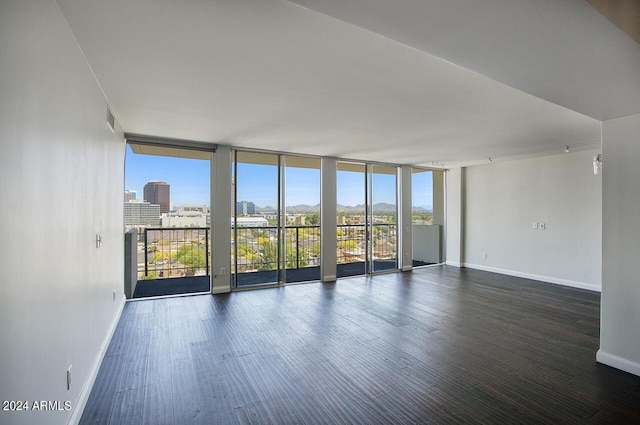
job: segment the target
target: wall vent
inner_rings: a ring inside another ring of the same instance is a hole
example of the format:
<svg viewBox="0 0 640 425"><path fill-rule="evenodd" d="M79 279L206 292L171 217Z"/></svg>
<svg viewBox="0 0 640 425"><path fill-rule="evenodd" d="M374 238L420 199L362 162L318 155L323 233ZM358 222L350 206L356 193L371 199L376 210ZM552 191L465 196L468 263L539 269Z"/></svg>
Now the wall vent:
<svg viewBox="0 0 640 425"><path fill-rule="evenodd" d="M109 127L111 130L111 131L115 133L115 119L112 113L109 108L108 106L107 109L106 122Z"/></svg>

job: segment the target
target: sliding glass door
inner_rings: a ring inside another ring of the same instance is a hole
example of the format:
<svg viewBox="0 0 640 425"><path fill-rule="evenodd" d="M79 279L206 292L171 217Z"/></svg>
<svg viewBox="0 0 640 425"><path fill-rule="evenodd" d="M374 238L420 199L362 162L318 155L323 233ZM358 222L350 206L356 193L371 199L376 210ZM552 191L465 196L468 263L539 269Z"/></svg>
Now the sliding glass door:
<svg viewBox="0 0 640 425"><path fill-rule="evenodd" d="M337 230L337 277L355 276L367 273L368 243L367 212L367 176L365 164L339 161L337 165Z"/></svg>
<svg viewBox="0 0 640 425"><path fill-rule="evenodd" d="M242 287L320 280L320 158L254 152L234 151L232 172L233 190L231 234L232 240L232 278L234 287Z"/></svg>
<svg viewBox="0 0 640 425"><path fill-rule="evenodd" d="M284 279L286 283L320 280L320 237L321 233L320 224L320 158L286 155L282 159L284 170L283 199L285 219L284 228L285 239L284 248L285 261L284 274Z"/></svg>
<svg viewBox="0 0 640 425"><path fill-rule="evenodd" d="M398 269L397 223L398 211L398 167L394 166L345 162L337 162L337 211L338 215L337 238L337 247L338 277L352 276Z"/></svg>
<svg viewBox="0 0 640 425"><path fill-rule="evenodd" d="M398 212L397 203L398 167L382 165L369 165L369 173L370 213L369 217L370 251L370 272L374 273L387 270L398 270L397 223Z"/></svg>
<svg viewBox="0 0 640 425"><path fill-rule="evenodd" d="M280 283L282 249L282 235L280 219L280 191L281 171L279 155L252 152L234 151L232 183L233 187L232 232L232 275L234 286L240 287Z"/></svg>

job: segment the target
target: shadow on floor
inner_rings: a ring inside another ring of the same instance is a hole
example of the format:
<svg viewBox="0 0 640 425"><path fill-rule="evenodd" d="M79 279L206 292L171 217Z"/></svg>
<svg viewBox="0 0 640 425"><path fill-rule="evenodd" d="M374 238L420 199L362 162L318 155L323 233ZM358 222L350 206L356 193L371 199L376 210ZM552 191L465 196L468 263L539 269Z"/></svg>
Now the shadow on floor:
<svg viewBox="0 0 640 425"><path fill-rule="evenodd" d="M184 277L158 279L138 280L133 298L141 298L206 292L210 292L210 276L190 276ZM257 271L238 274L238 287L247 287L272 283L277 281L276 271ZM320 267L315 266L298 269L286 269L286 283L294 283L321 280ZM365 275L365 262L355 262L347 264L337 264L337 278ZM374 261L374 271L384 271L397 269L396 261L381 261ZM417 267L431 264L414 260L413 266Z"/></svg>

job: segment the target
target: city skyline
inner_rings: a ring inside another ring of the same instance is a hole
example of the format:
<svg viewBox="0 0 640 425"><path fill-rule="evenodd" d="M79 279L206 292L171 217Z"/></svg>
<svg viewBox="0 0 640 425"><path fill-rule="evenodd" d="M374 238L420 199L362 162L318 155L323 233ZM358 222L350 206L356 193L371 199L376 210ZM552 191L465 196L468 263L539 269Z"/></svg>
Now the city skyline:
<svg viewBox="0 0 640 425"><path fill-rule="evenodd" d="M125 190L136 190L140 201L144 186L149 182L156 180L168 183L171 187L171 203L176 207L186 204L200 204L209 206L209 161L204 160L180 158L138 154L133 153L128 144L125 159Z"/></svg>
<svg viewBox="0 0 640 425"><path fill-rule="evenodd" d="M192 159L135 154L127 144L125 167L125 190L137 190L139 200L145 185L154 180L166 182L171 186L171 202L174 208L186 204L197 204L209 206L210 165L208 160ZM273 207L277 206L277 169L272 166L238 163L237 201L253 202L257 208ZM320 171L315 169L287 167L285 172L287 184L285 201L287 206L304 205L314 206L320 202ZM364 173L339 171L337 201L339 205L352 206L364 204ZM413 206L432 210L432 173L418 173L414 175ZM396 180L387 175L374 175L374 203L396 204L395 191Z"/></svg>

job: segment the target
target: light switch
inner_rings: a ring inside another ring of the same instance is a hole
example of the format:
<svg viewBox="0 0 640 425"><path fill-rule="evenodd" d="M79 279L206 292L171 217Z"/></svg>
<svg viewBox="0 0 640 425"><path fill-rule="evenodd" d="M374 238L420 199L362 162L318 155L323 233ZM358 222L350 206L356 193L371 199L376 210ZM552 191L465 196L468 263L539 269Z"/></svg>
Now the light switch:
<svg viewBox="0 0 640 425"><path fill-rule="evenodd" d="M537 222L533 222L533 229L538 229L538 224Z"/></svg>
<svg viewBox="0 0 640 425"><path fill-rule="evenodd" d="M546 224L544 222L540 222L542 223L539 223L539 229L541 230L545 230L546 228Z"/></svg>

